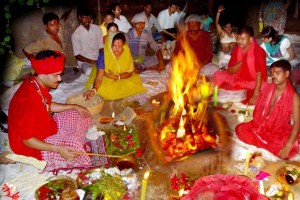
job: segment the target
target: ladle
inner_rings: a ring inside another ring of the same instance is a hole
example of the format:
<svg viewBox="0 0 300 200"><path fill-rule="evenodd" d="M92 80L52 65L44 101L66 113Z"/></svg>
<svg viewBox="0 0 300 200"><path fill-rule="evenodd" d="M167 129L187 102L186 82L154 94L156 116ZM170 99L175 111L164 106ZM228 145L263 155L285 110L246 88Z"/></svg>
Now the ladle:
<svg viewBox="0 0 300 200"><path fill-rule="evenodd" d="M117 158L115 162L118 167L120 170L132 168L135 165L136 161L132 156L128 155L114 155L98 154L94 153L80 152L73 152L73 154L82 155L98 156L105 157Z"/></svg>

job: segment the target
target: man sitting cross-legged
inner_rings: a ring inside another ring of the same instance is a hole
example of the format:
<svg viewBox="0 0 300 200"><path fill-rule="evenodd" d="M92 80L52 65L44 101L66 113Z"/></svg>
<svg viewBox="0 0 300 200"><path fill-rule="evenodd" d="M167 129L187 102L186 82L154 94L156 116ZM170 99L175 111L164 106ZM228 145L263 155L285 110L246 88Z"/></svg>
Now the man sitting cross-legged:
<svg viewBox="0 0 300 200"><path fill-rule="evenodd" d="M292 157L299 151L299 128L300 124L299 117L299 96L295 91L291 83L288 78L291 72L291 67L289 62L285 60L280 60L275 62L271 66L272 83L266 86L261 92L256 103L252 121L238 125L236 128L236 136L242 141L248 144L254 145L260 148L264 148L280 158L285 159Z"/></svg>

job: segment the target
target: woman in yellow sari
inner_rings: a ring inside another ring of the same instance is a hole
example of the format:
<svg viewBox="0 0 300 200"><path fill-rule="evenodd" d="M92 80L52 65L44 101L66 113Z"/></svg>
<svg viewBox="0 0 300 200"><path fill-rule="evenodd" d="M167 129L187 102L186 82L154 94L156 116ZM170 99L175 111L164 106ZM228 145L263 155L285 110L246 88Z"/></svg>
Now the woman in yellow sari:
<svg viewBox="0 0 300 200"><path fill-rule="evenodd" d="M105 42L104 49L104 62L105 66L104 70L98 70L95 68L92 72L89 79L86 84L86 88L91 88L91 85L93 85L92 89L84 93L85 98L88 99L96 94L101 96L106 100L112 100L119 99L131 96L142 93L146 91L145 87L142 85L142 81L138 74L134 73L134 68L133 59L128 46L126 43L126 39L123 33L117 32L109 35L109 40Z"/></svg>

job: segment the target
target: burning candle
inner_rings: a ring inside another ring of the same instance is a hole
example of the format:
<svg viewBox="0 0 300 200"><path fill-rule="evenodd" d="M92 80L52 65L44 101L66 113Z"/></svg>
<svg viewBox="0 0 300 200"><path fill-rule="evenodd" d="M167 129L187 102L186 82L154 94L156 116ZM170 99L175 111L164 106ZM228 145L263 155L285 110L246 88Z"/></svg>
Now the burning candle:
<svg viewBox="0 0 300 200"><path fill-rule="evenodd" d="M213 101L213 105L216 107L218 103L218 86L215 86L214 90Z"/></svg>
<svg viewBox="0 0 300 200"><path fill-rule="evenodd" d="M147 180L150 174L150 173L148 170L144 175L142 182L142 186L140 200L145 200L147 187Z"/></svg>
<svg viewBox="0 0 300 200"><path fill-rule="evenodd" d="M112 113L112 117L114 120L115 116L115 113L113 111Z"/></svg>
<svg viewBox="0 0 300 200"><path fill-rule="evenodd" d="M181 114L180 120L179 127L177 131L177 138L181 138L185 136L184 122Z"/></svg>
<svg viewBox="0 0 300 200"><path fill-rule="evenodd" d="M250 156L251 155L249 151L248 153L247 151L246 156L244 168L244 175L247 175L249 166Z"/></svg>

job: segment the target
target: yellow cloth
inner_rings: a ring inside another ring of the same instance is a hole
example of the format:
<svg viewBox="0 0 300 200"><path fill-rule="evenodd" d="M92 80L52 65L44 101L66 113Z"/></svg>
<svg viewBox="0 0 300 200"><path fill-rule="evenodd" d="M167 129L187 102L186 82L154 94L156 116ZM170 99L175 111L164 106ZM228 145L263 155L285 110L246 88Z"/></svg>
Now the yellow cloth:
<svg viewBox="0 0 300 200"><path fill-rule="evenodd" d="M104 21L100 26L102 33L102 35L103 37L107 35L107 28L104 23Z"/></svg>
<svg viewBox="0 0 300 200"><path fill-rule="evenodd" d="M129 48L127 44L123 45L124 50L122 54L117 61L111 49L111 45L112 39L115 34L111 34L109 40L105 42L104 49L105 73L110 71L116 75L121 74L125 72L133 72L132 76L125 79L121 79L116 81L105 76L103 78L101 86L98 89L97 94L101 96L106 100L112 100L119 99L138 94L145 92L146 88L142 85L142 81L139 75L134 72L134 68L133 59ZM94 67L90 75L90 77L86 85L89 89L96 76L97 72L96 67Z"/></svg>

